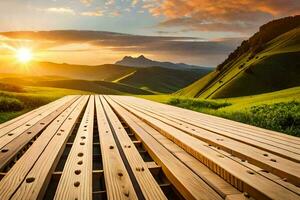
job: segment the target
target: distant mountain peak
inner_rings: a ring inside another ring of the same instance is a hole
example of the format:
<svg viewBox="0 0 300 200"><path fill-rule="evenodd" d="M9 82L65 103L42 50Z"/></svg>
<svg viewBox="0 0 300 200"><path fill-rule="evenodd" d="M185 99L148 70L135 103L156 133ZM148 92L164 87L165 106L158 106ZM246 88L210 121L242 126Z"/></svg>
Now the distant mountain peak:
<svg viewBox="0 0 300 200"><path fill-rule="evenodd" d="M125 66L138 67L142 68L149 67L160 67L172 69L187 69L200 68L199 66L189 65L182 63L163 62L156 61L149 59L143 55L141 55L137 57L127 56L126 56L121 60L116 62L115 64Z"/></svg>
<svg viewBox="0 0 300 200"><path fill-rule="evenodd" d="M141 55L137 58L140 59L145 59L150 60L143 55Z"/></svg>

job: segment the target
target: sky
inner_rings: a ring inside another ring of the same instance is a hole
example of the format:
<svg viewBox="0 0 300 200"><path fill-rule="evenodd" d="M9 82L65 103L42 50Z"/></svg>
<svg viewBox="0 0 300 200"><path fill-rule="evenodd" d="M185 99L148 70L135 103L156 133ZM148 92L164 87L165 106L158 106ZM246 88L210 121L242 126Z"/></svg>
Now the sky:
<svg viewBox="0 0 300 200"><path fill-rule="evenodd" d="M261 25L271 20L287 16L300 14L300 0L6 0L1 0L0 5L0 59L5 59L13 56L13 49L24 47L32 49L35 59L61 63L83 64L94 65L114 62L127 55L132 56L138 56L142 54L154 60L182 62L204 66L215 66L221 63L242 41L256 32ZM18 31L29 31L24 33Z"/></svg>

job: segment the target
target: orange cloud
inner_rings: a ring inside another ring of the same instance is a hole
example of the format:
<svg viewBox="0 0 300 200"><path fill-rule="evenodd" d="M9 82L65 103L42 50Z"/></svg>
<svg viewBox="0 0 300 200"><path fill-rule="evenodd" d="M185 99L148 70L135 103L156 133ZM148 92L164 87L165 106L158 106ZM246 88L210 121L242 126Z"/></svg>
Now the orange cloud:
<svg viewBox="0 0 300 200"><path fill-rule="evenodd" d="M148 9L151 14L155 16L164 16L165 20L159 26L182 26L191 28L192 30L211 31L221 31L244 32L248 32L256 29L260 25L274 18L298 14L300 13L300 5L299 0L223 0L195 0L191 1L181 0L154 0L150 3L147 3L144 8Z"/></svg>
<svg viewBox="0 0 300 200"><path fill-rule="evenodd" d="M140 54L152 55L156 57L172 57L174 61L183 62L191 62L188 60L193 60L194 63L202 63L203 65L212 66L219 63L241 42L242 38L225 38L213 41L207 41L200 38L186 37L156 36L150 36L134 35L110 32L96 31L37 31L33 32L29 31L13 32L1 32L0 35L5 36L6 40L8 39L12 41L17 40L26 40L34 42L37 46L37 52L46 52L46 54L50 53L53 57L57 55L61 61L59 62L69 62L70 60L62 58L67 55L71 58L76 51L82 57L82 61L89 63L91 61L89 54L96 56L95 55L100 52L110 52L117 57L125 54L129 55Z"/></svg>

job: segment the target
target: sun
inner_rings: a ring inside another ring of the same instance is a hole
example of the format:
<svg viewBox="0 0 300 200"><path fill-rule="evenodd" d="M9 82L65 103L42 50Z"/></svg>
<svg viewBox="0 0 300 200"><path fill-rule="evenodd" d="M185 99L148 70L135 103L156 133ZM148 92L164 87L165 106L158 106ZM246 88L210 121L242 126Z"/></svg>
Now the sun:
<svg viewBox="0 0 300 200"><path fill-rule="evenodd" d="M23 63L27 63L32 60L32 53L31 49L24 47L17 49L16 52L16 57L19 62Z"/></svg>

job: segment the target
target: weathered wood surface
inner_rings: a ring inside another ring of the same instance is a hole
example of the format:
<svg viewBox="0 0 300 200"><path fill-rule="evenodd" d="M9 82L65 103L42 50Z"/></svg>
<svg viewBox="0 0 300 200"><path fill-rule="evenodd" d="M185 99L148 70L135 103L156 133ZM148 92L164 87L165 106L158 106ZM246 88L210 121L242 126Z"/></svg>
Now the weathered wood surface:
<svg viewBox="0 0 300 200"><path fill-rule="evenodd" d="M252 199L300 199L300 139L280 133L263 129L224 119L179 108L133 97L119 96L85 95L87 96L67 96L0 125L0 200L17 199L78 199L115 199L225 199L229 200Z"/></svg>

